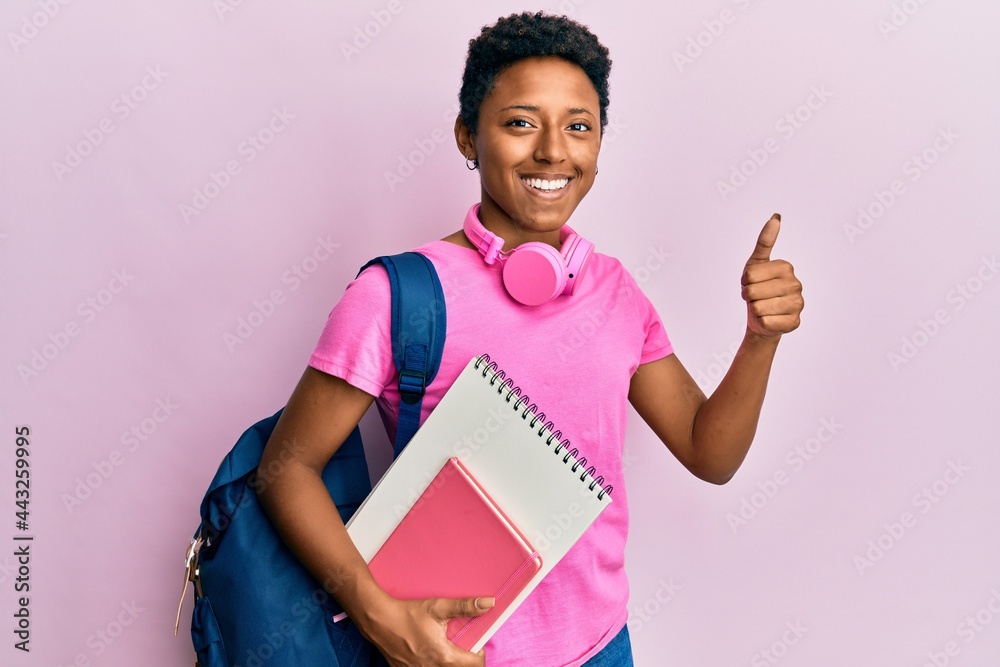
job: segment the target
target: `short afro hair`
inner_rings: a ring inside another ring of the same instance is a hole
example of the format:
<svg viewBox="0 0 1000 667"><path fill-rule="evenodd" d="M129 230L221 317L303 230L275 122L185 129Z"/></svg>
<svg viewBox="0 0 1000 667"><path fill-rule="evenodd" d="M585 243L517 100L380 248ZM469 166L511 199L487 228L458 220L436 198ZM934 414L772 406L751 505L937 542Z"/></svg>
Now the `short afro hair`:
<svg viewBox="0 0 1000 667"><path fill-rule="evenodd" d="M481 102L492 90L496 76L507 67L520 60L533 57L557 56L577 65L587 74L599 97L601 133L602 137L607 124L608 80L612 63L607 49L587 27L565 16L548 15L541 11L533 14L529 12L516 13L500 19L492 26L484 26L479 36L470 40L468 52L459 95L460 115L473 134L478 132L479 110Z"/></svg>

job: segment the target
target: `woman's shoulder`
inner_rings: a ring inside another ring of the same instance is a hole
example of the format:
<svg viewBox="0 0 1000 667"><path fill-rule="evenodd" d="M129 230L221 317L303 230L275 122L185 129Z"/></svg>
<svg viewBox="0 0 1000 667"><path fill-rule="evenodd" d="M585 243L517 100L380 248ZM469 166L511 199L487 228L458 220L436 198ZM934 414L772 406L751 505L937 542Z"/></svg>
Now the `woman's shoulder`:
<svg viewBox="0 0 1000 667"><path fill-rule="evenodd" d="M594 250L588 262L587 272L599 275L606 281L611 280L619 281L624 281L628 273L624 265L617 257Z"/></svg>
<svg viewBox="0 0 1000 667"><path fill-rule="evenodd" d="M601 252L595 250L592 254L591 260L600 265L608 269L620 270L624 270L624 266L618 258L612 255Z"/></svg>
<svg viewBox="0 0 1000 667"><path fill-rule="evenodd" d="M650 279L652 273L659 265L651 269L649 260L630 270L626 267L623 262L616 257L595 251L592 256L593 265L588 269L588 273L592 273L596 283L602 283L609 289L622 290L627 297L633 303L645 300L645 294L642 286Z"/></svg>
<svg viewBox="0 0 1000 667"><path fill-rule="evenodd" d="M481 257L476 249L464 247L452 242L441 239L436 239L413 248L408 252L415 252L423 255L429 259L438 267L461 261L467 262L477 260L482 263ZM372 266L381 264L376 262L362 270L355 280L364 278L366 282L373 282L379 285L388 287L388 281L386 272L377 268L372 271ZM386 253L386 257L403 253Z"/></svg>
<svg viewBox="0 0 1000 667"><path fill-rule="evenodd" d="M438 264L465 263L483 263L483 257L477 249L444 239L435 239L427 242L413 249L413 251L422 254Z"/></svg>

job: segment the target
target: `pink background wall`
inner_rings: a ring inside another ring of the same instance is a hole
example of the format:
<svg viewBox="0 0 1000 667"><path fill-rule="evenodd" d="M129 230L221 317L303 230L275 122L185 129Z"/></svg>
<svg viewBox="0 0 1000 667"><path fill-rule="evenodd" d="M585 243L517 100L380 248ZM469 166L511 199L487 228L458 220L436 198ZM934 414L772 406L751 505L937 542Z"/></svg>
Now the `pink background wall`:
<svg viewBox="0 0 1000 667"><path fill-rule="evenodd" d="M638 665L995 665L1000 652L1000 593L996 419L1000 233L997 229L999 5L989 2L725 0L633 4L571 0L544 3L388 2L75 2L10 0L0 10L3 103L0 107L0 306L3 312L0 579L4 665L191 665L187 601L180 637L171 636L184 551L197 520L196 507L221 457L243 428L284 403L303 369L328 313L360 265L374 255L402 251L456 230L480 189L454 146L452 127L467 41L499 16L529 8L570 14L592 28L613 55L610 118L596 186L571 219L575 228L630 269L663 316L681 360L709 392L746 324L738 279L761 225L775 209L784 217L774 256L791 260L804 285L803 325L780 344L755 444L737 477L723 488L701 483L684 470L633 412L626 454L632 521L628 553L634 651ZM31 654L12 649L15 578L14 428L31 428ZM388 463L389 449L373 411L363 420L374 475ZM278 302L240 344L226 343L241 321L274 295ZM392 18L349 59L342 49L381 14Z"/></svg>

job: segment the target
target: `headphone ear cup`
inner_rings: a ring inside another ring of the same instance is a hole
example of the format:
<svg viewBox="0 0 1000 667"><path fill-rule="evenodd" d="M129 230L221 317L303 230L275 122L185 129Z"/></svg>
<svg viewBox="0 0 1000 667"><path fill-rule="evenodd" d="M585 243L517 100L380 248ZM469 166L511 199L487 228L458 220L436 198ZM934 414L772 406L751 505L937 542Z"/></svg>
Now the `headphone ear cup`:
<svg viewBox="0 0 1000 667"><path fill-rule="evenodd" d="M565 288L567 275L566 264L562 254L550 245L542 242L527 242L517 247L507 259L503 269L503 282L509 294L521 304L533 306L543 304L558 296Z"/></svg>

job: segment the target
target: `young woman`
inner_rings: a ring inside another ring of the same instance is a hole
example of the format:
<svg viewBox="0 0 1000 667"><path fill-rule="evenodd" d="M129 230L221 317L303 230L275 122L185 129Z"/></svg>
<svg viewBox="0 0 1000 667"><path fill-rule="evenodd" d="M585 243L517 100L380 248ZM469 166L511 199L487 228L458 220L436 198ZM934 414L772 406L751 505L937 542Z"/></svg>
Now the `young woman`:
<svg viewBox="0 0 1000 667"><path fill-rule="evenodd" d="M504 17L470 42L455 128L457 147L481 180L481 200L469 209L466 222L480 225L502 242L500 261L489 264L463 228L417 248L433 262L445 289L448 329L440 370L423 401L422 421L472 357L485 352L522 386L613 488L614 501L478 654L460 649L445 638L449 618L482 614L492 598L396 600L380 589L352 542L320 478L320 472L375 399L392 439L399 400L391 352L388 278L380 267L367 269L351 282L331 314L307 367L266 448L260 469L281 471L263 487L260 498L293 551L338 600L362 634L378 646L389 665L485 665L567 666L631 665L624 552L628 526L628 503L622 478L621 457L629 402L683 466L701 479L721 485L730 479L743 461L754 436L773 356L782 334L797 328L803 304L800 285L789 263L769 257L781 220L777 214L767 221L742 274L742 296L747 302L746 334L725 378L708 399L678 360L656 310L618 260L594 251L571 294L560 294L539 305L526 305L509 294L501 276L508 253L528 241L562 247L561 231L594 182L608 104L609 52L588 29L569 19L537 13Z"/></svg>

